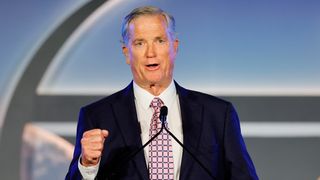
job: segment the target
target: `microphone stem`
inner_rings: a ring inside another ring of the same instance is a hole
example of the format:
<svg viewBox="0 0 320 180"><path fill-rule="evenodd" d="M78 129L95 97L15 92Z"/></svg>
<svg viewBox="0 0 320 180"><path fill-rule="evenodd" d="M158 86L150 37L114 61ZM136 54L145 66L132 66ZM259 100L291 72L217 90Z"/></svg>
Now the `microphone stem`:
<svg viewBox="0 0 320 180"><path fill-rule="evenodd" d="M162 132L164 128L164 126L162 125L160 130L158 130L160 131L156 133L151 139L138 149L132 153L128 156L127 157L124 162L123 160L121 164L121 166L126 163L130 160L146 147L148 145Z"/></svg>
<svg viewBox="0 0 320 180"><path fill-rule="evenodd" d="M121 166L130 160L138 153L153 141L163 130L164 129L168 132L171 137L173 137L176 142L195 160L206 172L213 180L215 180L215 178L211 173L209 169L205 167L199 159L188 149L175 137L173 133L170 132L164 124L165 124L165 117L162 117L162 118L160 118L162 123L160 131L151 138L151 139L138 149L132 153L128 156L127 157L125 161L122 161Z"/></svg>
<svg viewBox="0 0 320 180"><path fill-rule="evenodd" d="M183 146L184 151L185 149L187 153L188 152L195 161L202 167L213 180L215 180L215 178L211 173L209 169L204 166L200 160L197 159L199 158L196 158L194 154L181 143L174 135L174 134L169 131L164 125L164 123L162 123L162 128L164 128L174 139L182 148Z"/></svg>

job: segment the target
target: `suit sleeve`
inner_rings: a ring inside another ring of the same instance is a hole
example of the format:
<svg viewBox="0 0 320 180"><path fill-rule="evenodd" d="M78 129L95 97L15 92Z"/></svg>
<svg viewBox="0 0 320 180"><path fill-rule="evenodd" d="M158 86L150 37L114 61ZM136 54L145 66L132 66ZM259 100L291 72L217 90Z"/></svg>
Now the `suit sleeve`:
<svg viewBox="0 0 320 180"><path fill-rule="evenodd" d="M228 171L228 179L237 180L257 180L259 179L256 173L255 168L247 150L244 140L241 134L239 118L232 104L229 104L227 108L226 114L225 129L225 136L224 140L226 157L226 168Z"/></svg>
<svg viewBox="0 0 320 180"><path fill-rule="evenodd" d="M65 179L68 180L82 180L82 176L79 170L78 165L78 161L81 154L81 141L83 133L88 130L93 128L94 127L92 122L90 121L85 112L85 109L83 108L80 110L78 123L77 127L76 142L74 151L73 158L70 164L68 172Z"/></svg>

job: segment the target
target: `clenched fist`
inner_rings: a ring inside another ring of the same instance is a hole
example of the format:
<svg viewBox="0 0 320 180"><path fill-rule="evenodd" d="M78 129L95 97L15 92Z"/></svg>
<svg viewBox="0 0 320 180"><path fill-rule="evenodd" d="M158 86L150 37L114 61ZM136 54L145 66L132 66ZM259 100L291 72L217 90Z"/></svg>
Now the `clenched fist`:
<svg viewBox="0 0 320 180"><path fill-rule="evenodd" d="M99 161L102 154L105 138L107 138L107 137L109 133L107 130L96 129L92 129L92 130L85 131L81 140L82 152L81 164L84 166L89 167L87 166L92 166L96 165Z"/></svg>

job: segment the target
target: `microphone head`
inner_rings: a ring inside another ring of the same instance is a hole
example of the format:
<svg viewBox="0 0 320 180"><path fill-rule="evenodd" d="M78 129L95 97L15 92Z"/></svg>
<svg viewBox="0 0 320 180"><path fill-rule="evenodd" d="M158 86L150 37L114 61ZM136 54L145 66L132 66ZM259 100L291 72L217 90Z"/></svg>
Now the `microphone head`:
<svg viewBox="0 0 320 180"><path fill-rule="evenodd" d="M160 110L160 116L167 116L168 112L168 108L166 106L162 106Z"/></svg>
<svg viewBox="0 0 320 180"><path fill-rule="evenodd" d="M168 108L166 106L162 106L160 110L160 116L159 116L161 121L164 123L166 119L166 117L168 113Z"/></svg>

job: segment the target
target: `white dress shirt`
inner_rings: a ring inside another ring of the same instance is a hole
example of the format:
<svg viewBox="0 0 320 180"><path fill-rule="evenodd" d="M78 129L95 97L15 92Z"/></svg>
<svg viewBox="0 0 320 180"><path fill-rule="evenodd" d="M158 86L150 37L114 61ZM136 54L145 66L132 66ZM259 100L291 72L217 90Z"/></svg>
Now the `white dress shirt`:
<svg viewBox="0 0 320 180"><path fill-rule="evenodd" d="M153 113L153 109L150 107L151 101L156 97L144 89L140 87L133 81L133 86L137 115L141 128L141 136L142 144L145 144L149 139L149 132L151 120ZM168 107L168 114L167 118L168 126L169 130L179 139L179 141L183 142L182 124L180 107L178 95L176 92L175 83L172 81L168 87L158 96L164 103L164 105ZM174 165L174 179L178 180L180 175L180 171L183 148L172 138L173 153ZM97 174L98 170L99 164L93 167L85 167L81 165L79 160L78 165L80 172L85 180L93 180ZM149 152L149 148L147 145L144 149L144 153L146 162L148 168Z"/></svg>

